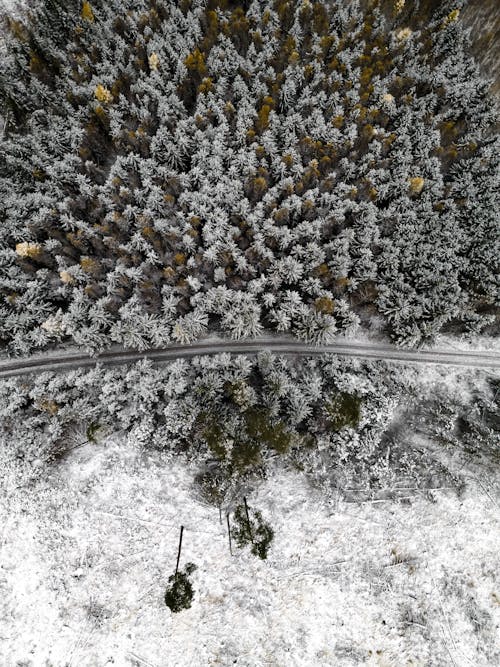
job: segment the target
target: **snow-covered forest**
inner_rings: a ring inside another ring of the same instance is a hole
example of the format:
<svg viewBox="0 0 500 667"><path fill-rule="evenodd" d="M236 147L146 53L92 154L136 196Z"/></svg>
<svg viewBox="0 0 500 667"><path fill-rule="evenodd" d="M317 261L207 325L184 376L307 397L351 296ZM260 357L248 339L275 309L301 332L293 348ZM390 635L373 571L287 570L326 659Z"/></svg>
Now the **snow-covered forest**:
<svg viewBox="0 0 500 667"><path fill-rule="evenodd" d="M29 378L14 378L0 381L0 436L3 448L4 481L14 488L44 473L76 447L90 445L117 431L137 446L167 451L200 466L198 480L200 488L215 505L223 505L247 480L265 476L268 463L278 458L327 485L326 492L356 498L386 496L398 478L425 489L455 482L450 468L442 465L439 450L484 465L498 465L500 453L498 414L500 397L498 377L479 371L448 372L451 381L446 385L442 371L429 373L406 366L380 362L350 361L332 357L290 359L263 352L254 359L226 354L177 361L161 368L148 361L112 369L101 368L67 373L45 373ZM438 441L441 448L425 451L408 446L408 438L413 432Z"/></svg>
<svg viewBox="0 0 500 667"><path fill-rule="evenodd" d="M439 332L494 332L498 307L498 144L495 132L496 104L469 51L469 41L460 21L461 2L442 2L424 25L418 18L424 2L352 2L187 0L175 3L158 0L35 1L31 2L25 18L4 17L5 45L0 76L0 101L3 126L0 148L0 339L8 350L22 353L62 341L97 350L116 342L135 349L191 341L214 329L234 338L252 337L265 330L285 332L318 343L361 326L377 326L401 344L430 341Z"/></svg>

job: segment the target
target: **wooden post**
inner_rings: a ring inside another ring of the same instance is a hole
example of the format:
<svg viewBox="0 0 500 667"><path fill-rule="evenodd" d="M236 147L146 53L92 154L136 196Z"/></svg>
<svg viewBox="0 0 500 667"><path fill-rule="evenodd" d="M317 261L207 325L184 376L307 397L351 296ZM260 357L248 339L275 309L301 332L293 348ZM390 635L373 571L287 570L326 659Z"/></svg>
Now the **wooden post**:
<svg viewBox="0 0 500 667"><path fill-rule="evenodd" d="M177 576L181 552L183 535L184 527L185 526L181 525L180 536L179 543L177 560L175 572L175 576Z"/></svg>
<svg viewBox="0 0 500 667"><path fill-rule="evenodd" d="M253 536L252 531L249 514L247 502L246 497L243 498L244 501L244 505L246 514L248 528L250 536L252 542L253 544Z"/></svg>
<svg viewBox="0 0 500 667"><path fill-rule="evenodd" d="M229 544L230 554L232 557L232 545L230 528L230 524L229 513L227 513L226 515L228 534Z"/></svg>

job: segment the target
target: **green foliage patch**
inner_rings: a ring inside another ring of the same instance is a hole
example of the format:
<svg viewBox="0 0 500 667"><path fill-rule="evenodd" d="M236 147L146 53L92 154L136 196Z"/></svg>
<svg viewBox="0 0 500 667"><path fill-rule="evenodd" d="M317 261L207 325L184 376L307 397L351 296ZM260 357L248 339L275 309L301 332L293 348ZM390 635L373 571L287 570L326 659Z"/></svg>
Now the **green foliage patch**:
<svg viewBox="0 0 500 667"><path fill-rule="evenodd" d="M356 428L360 420L361 414L361 398L355 395L345 392L341 392L332 397L325 407L329 421L330 426L332 430L337 431L347 427Z"/></svg>
<svg viewBox="0 0 500 667"><path fill-rule="evenodd" d="M286 453L294 441L294 434L282 420L272 417L270 410L262 406L253 406L245 410L236 406L235 411L239 421L240 428L231 432L225 427L223 417L218 417L204 411L198 416L197 424L201 425L201 436L210 451L219 459L226 462L232 470L242 473L256 466L261 462L263 453L269 450L282 454Z"/></svg>
<svg viewBox="0 0 500 667"><path fill-rule="evenodd" d="M274 532L270 525L264 521L261 512L250 508L247 515L246 509L244 504L240 504L236 508L233 515L234 524L231 528L231 535L240 549L251 544L251 553L256 556L264 560L266 559L274 536Z"/></svg>
<svg viewBox="0 0 500 667"><path fill-rule="evenodd" d="M272 419L271 415L269 410L263 407L252 407L245 411L243 415L247 433L249 437L268 446L271 449L279 453L284 453L288 451L293 441L293 435L281 420Z"/></svg>
<svg viewBox="0 0 500 667"><path fill-rule="evenodd" d="M166 590L164 598L165 604L169 607L172 612L177 613L191 607L192 600L194 596L194 592L189 576L195 571L196 567L193 563L187 563L183 571L179 571L168 578L169 585Z"/></svg>

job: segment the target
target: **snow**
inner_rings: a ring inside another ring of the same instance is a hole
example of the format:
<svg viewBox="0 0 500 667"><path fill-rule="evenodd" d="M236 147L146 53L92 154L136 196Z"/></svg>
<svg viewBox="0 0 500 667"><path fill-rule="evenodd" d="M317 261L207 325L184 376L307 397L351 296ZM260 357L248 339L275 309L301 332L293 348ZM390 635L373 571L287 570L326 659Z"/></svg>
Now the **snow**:
<svg viewBox="0 0 500 667"><path fill-rule="evenodd" d="M275 467L266 478L247 490L248 504L261 510L276 534L268 561L261 561L246 551L229 552L225 521L221 526L217 509L202 502L193 481L197 468L159 451L144 451L116 435L98 445L88 445L73 451L42 479L3 498L0 520L4 528L1 558L0 652L6 665L73 667L131 665L191 667L214 665L310 667L356 665L473 665L479 667L495 664L500 616L498 477L480 486L473 481L461 499L447 491L435 491L435 503L409 490L409 504L390 502L328 502L300 473ZM166 583L175 566L180 524L186 526L181 564L191 561L199 567L193 575L195 596L191 609L173 615L162 601Z"/></svg>
<svg viewBox="0 0 500 667"><path fill-rule="evenodd" d="M15 14L16 11L27 4L29 7L29 2L27 3L23 0L0 0L0 9L8 11L11 13Z"/></svg>
<svg viewBox="0 0 500 667"><path fill-rule="evenodd" d="M440 334L436 338L435 344L429 349L442 350L473 351L489 351L496 352L500 355L500 338L496 337L483 335L469 336L455 336Z"/></svg>

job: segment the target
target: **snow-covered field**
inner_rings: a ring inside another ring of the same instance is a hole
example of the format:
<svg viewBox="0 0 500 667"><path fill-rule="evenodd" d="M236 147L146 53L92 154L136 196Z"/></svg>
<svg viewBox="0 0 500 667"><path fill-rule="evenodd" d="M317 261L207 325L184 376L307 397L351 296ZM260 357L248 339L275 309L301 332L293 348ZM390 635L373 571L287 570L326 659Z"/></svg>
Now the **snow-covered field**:
<svg viewBox="0 0 500 667"><path fill-rule="evenodd" d="M229 554L226 526L219 523L219 510L202 503L193 480L196 470L159 452L144 452L116 436L103 443L77 448L47 476L25 488L9 488L8 474L3 480L0 555L0 664L4 667L24 666L93 667L132 665L166 667L247 666L310 667L355 665L404 666L487 666L499 664L500 586L499 554L500 540L499 485L486 480L473 480L461 498L446 489L426 498L409 489L406 503L382 502L361 503L325 502L319 491L310 488L302 474L276 468L266 480L247 492L250 505L260 509L276 532L268 561L260 561L246 551ZM163 603L165 585L175 566L179 526L185 526L182 562L193 561L198 567L193 576L195 598L191 609L173 615Z"/></svg>

